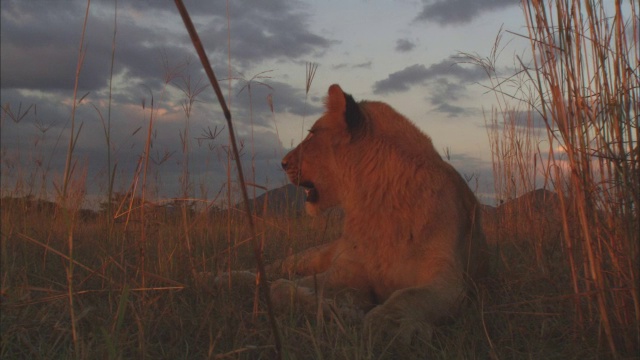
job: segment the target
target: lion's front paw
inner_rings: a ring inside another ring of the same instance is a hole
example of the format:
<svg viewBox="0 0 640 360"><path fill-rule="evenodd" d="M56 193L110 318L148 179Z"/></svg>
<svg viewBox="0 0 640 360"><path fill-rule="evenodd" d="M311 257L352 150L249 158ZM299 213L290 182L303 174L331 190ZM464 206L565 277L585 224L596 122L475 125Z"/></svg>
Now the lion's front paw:
<svg viewBox="0 0 640 360"><path fill-rule="evenodd" d="M422 343L428 342L432 338L433 330L433 326L427 322L409 317L404 314L391 311L383 304L376 307L367 313L364 319L364 324L365 338L372 340L375 342L386 344L393 342L401 346L406 346L417 342Z"/></svg>
<svg viewBox="0 0 640 360"><path fill-rule="evenodd" d="M284 279L279 279L271 282L270 292L271 300L275 308L282 309L294 306L300 305L304 308L314 308L316 303L316 296L314 291L306 287L300 286L295 282Z"/></svg>
<svg viewBox="0 0 640 360"><path fill-rule="evenodd" d="M220 291L230 290L231 289L236 292L240 292L244 294L251 294L256 288L258 279L255 273L248 271L232 271L228 272L222 273L214 277L210 273L206 276L202 275L200 282L213 290Z"/></svg>
<svg viewBox="0 0 640 360"><path fill-rule="evenodd" d="M283 268L283 260L277 260L271 263L272 264L265 265L265 272L268 278L271 276L278 276L282 275L284 271Z"/></svg>

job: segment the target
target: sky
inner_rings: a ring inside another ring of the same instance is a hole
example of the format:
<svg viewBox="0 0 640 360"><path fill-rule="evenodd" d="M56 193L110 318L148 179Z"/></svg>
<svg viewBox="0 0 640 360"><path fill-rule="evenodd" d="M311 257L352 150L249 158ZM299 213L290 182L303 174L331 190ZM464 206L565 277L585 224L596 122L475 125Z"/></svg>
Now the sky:
<svg viewBox="0 0 640 360"><path fill-rule="evenodd" d="M322 101L330 84L337 83L357 100L377 100L387 102L431 137L438 152L448 153L451 163L466 177L476 176L479 182L470 185L485 203L493 203L492 164L484 114L494 106L495 97L484 89L488 77L481 68L468 64L459 54L470 53L488 57L501 29L525 35L524 19L519 0L349 0L304 1L292 0L248 1L184 0L231 108L236 133L241 143L245 173L250 182L271 189L288 183L279 163L288 150L297 145L323 109ZM60 186L69 141L75 79L85 13L89 5L78 86L75 125L77 143L73 153L75 176L85 176L88 203L103 200L108 181L107 150L111 147L111 166L116 165L115 191L125 191L142 179L136 179L136 169L143 154L150 121L153 117L151 160L148 172L148 188L157 199L185 197L181 183L185 165L189 171L189 197L212 200L219 197L227 181L228 135L225 121L173 1L139 0L32 0L5 0L1 1L0 101L3 107L1 128L2 194L29 194L52 197ZM506 33L499 65L506 73L517 55L527 58L529 44L517 36ZM307 94L307 63L318 64ZM106 123L110 123L110 146L105 135Z"/></svg>

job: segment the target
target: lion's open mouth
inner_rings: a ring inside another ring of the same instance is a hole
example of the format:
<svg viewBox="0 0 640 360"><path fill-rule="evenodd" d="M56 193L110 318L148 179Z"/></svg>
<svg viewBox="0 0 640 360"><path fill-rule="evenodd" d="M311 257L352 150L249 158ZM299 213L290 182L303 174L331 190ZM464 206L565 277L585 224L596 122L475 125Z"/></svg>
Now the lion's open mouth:
<svg viewBox="0 0 640 360"><path fill-rule="evenodd" d="M317 202L319 198L319 194L313 183L309 181L301 183L299 185L304 188L306 196L306 201L311 203L315 203Z"/></svg>

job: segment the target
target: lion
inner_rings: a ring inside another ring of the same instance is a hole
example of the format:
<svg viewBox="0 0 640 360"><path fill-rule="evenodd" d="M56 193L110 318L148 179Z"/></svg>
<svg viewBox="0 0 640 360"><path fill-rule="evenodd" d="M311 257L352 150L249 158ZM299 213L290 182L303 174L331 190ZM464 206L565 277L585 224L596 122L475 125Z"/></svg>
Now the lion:
<svg viewBox="0 0 640 360"><path fill-rule="evenodd" d="M329 299L346 292L366 314L364 318L365 329L382 329L409 342L417 333L429 337L434 326L455 315L473 282L484 274L486 241L481 226L480 209L477 199L460 174L437 153L430 138L405 117L383 102L365 101L357 102L337 85L330 85L325 102L326 111L312 126L306 138L283 158L282 166L291 182L304 188L306 193L305 210L314 217L336 206L344 210L343 234L337 240L290 256L267 267L270 273L293 274L302 278L295 281L280 279L271 284L271 294L274 304L282 304L292 298L312 308L318 297Z"/></svg>

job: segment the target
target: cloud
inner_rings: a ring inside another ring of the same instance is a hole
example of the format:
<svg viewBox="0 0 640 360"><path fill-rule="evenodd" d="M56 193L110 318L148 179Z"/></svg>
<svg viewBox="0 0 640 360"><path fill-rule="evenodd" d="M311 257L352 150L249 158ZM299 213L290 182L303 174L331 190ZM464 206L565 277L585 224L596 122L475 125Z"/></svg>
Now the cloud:
<svg viewBox="0 0 640 360"><path fill-rule="evenodd" d="M152 108L154 120L152 156L159 164L150 165L164 191L158 196L176 196L183 165L182 139L187 123L190 143L190 171L193 179L208 179L207 186L216 187L226 180L224 148L228 141L226 124L173 2L148 0L118 2L116 43L111 104L109 109L108 95L114 27L114 2L110 0L93 0L91 4L84 42L85 53L79 80L79 96L86 95L76 112L76 130L83 124L74 152L79 168L86 164L92 194L102 193L105 183L107 146L102 123L111 114L112 165L118 163L117 186L126 189L144 149ZM15 112L21 104L23 111L33 105L21 122L14 123L3 110L2 142L3 148L3 182L7 173L17 174L33 169L34 162L43 163L52 174L63 169L69 134L69 123L78 52L87 1L67 0L62 7L59 2L44 0L21 1L3 0L0 10L0 29L2 34L0 86L0 103ZM230 101L236 132L245 145L245 159L251 159L250 149L255 149L256 182L261 183L282 176L279 166L282 148L273 128L273 117L267 99L270 95L276 114L311 115L322 112L321 100L305 99L304 91L283 82L261 79L267 86L254 82L251 89L251 104L245 80L239 78L252 76L275 62L296 63L304 58L320 56L335 42L310 30L308 6L299 1L275 0L267 2L229 2L229 20L231 31L232 88ZM228 77L227 61L228 39L226 2L186 1L186 5L198 30L218 78ZM188 83L192 90L203 89L195 99L194 108L187 122L184 107ZM197 141L208 128L222 131L214 141ZM17 154L19 171L6 171L11 154ZM161 162L165 154L171 155Z"/></svg>
<svg viewBox="0 0 640 360"><path fill-rule="evenodd" d="M462 94L466 88L464 86L458 83L452 83L448 80L444 78L436 80L434 84L434 94L430 97L432 104L441 104L449 101L453 101L458 100L463 96Z"/></svg>
<svg viewBox="0 0 640 360"><path fill-rule="evenodd" d="M435 107L433 111L440 112L445 114L449 117L457 117L461 115L469 113L468 109L461 107L449 104L450 103L440 103Z"/></svg>
<svg viewBox="0 0 640 360"><path fill-rule="evenodd" d="M472 82L480 80L486 76L482 69L478 67L469 68L461 66L454 58L451 57L440 62L427 67L421 64L416 64L409 66L402 70L392 73L385 79L375 82L373 86L373 92L376 94L383 94L408 91L412 86L422 84L427 80L434 79L441 77L449 77L457 79L462 82Z"/></svg>
<svg viewBox="0 0 640 360"><path fill-rule="evenodd" d="M518 127L530 128L537 129L546 129L547 127L546 123L543 117L539 112L530 110L508 110L505 112L501 112L501 124L507 123L508 124L512 124Z"/></svg>
<svg viewBox="0 0 640 360"><path fill-rule="evenodd" d="M40 1L26 2L11 1L2 3L0 26L2 34L2 51L0 52L2 88L34 88L46 90L55 89L69 89L73 87L74 77L77 62L81 25L77 15L82 13L82 9L72 2L62 5ZM93 76L104 71L99 71L99 63L87 61L85 68L86 73L83 77L83 89L92 90L104 84L104 77ZM92 40L91 34L87 34L87 39ZM97 45L92 41L92 47Z"/></svg>
<svg viewBox="0 0 640 360"><path fill-rule="evenodd" d="M409 91L411 87L418 85L425 85L429 87L431 96L427 98L434 107L433 111L444 113L449 117L456 117L471 113L471 109L453 105L453 102L465 97L466 84L478 81L485 78L486 74L478 67L469 67L461 66L455 58L451 57L428 67L421 64L415 64L404 69L390 74L387 78L374 83L372 91L376 94L384 94Z"/></svg>
<svg viewBox="0 0 640 360"><path fill-rule="evenodd" d="M356 64L342 63L331 66L332 70L349 69L371 69L371 65L374 63L371 60Z"/></svg>
<svg viewBox="0 0 640 360"><path fill-rule="evenodd" d="M313 99L305 100L306 95L304 89L300 88L296 88L287 83L266 79L252 81L250 87L248 82L244 79L236 81L232 88L234 102L238 116L248 116L250 106L254 113L267 118L271 118L271 106L273 106L273 111L277 113L289 113L294 115L303 116L318 114L323 112L323 108L319 103Z"/></svg>
<svg viewBox="0 0 640 360"><path fill-rule="evenodd" d="M384 94L394 92L401 92L408 91L411 86L422 83L424 80L428 79L431 75L430 71L422 64L415 64L404 69L390 74L386 79L375 82L373 86L373 90L374 94Z"/></svg>
<svg viewBox="0 0 640 360"><path fill-rule="evenodd" d="M38 0L28 1L3 1L1 14L2 46L2 88L57 89L71 89L73 85L86 2L80 1L67 1L63 7L56 2ZM267 60L294 60L306 56L319 56L335 42L308 30L309 15L301 2L279 0L259 3L230 2L231 56L234 64L244 71ZM127 71L127 76L148 80L156 87L163 72L162 55L174 63L196 55L173 2L148 0L119 3L116 40L116 75ZM85 36L86 55L80 80L81 89L95 90L107 84L110 66L114 19L113 1L101 0L92 3ZM226 64L228 36L225 2L208 3L199 1L187 5L213 64Z"/></svg>
<svg viewBox="0 0 640 360"><path fill-rule="evenodd" d="M518 0L423 0L423 6L422 10L414 20L428 22L433 21L440 25L457 25L470 22L477 17L486 12L503 9L508 6L518 5L521 2Z"/></svg>
<svg viewBox="0 0 640 360"><path fill-rule="evenodd" d="M467 114L471 112L469 109L463 107L452 105L451 102L456 101L463 97L466 90L464 85L457 83L452 83L443 77L435 81L432 85L430 101L435 107L433 111L444 113L449 117L456 117Z"/></svg>
<svg viewBox="0 0 640 360"><path fill-rule="evenodd" d="M396 41L396 45L395 50L399 52L409 52L414 49L416 45L411 41L407 39L399 39Z"/></svg>

